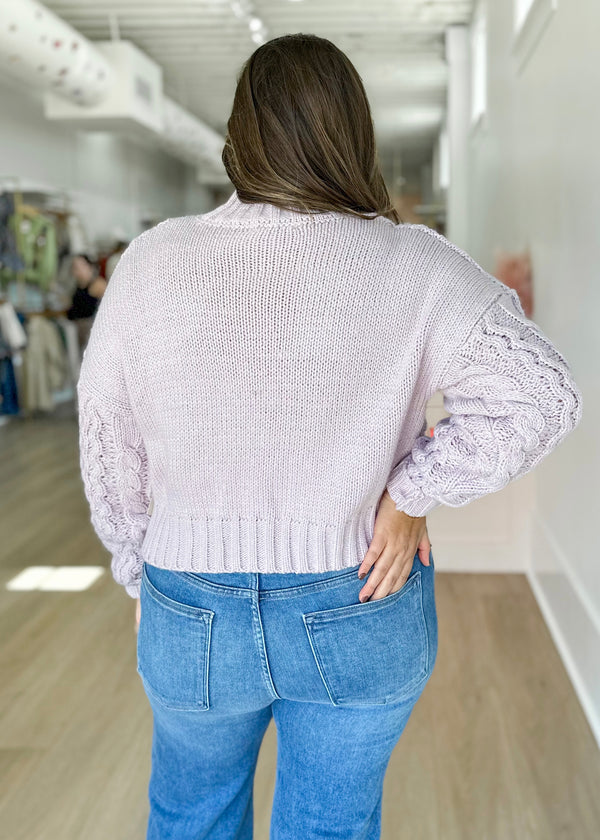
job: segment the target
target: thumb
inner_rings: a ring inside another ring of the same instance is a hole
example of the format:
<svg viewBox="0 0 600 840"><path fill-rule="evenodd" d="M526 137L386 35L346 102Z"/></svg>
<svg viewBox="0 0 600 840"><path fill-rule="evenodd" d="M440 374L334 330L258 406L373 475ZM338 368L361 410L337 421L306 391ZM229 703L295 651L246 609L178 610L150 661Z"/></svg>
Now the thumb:
<svg viewBox="0 0 600 840"><path fill-rule="evenodd" d="M430 566L430 553L432 544L429 539L426 533L420 542L418 547L418 551L419 557L424 566Z"/></svg>

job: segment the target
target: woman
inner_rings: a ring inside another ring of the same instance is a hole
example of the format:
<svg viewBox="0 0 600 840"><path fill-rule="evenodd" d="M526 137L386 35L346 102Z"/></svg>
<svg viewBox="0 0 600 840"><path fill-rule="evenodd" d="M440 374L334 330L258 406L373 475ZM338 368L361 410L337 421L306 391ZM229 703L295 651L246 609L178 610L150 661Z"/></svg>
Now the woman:
<svg viewBox="0 0 600 840"><path fill-rule="evenodd" d="M76 287L72 297L71 305L66 314L68 319L76 322L80 354L82 354L88 342L93 321L100 300L105 292L107 285L106 280L99 275L97 264L87 254L75 254L71 262L71 271L76 281Z"/></svg>
<svg viewBox="0 0 600 840"><path fill-rule="evenodd" d="M137 237L122 256L97 315L79 383L81 465L94 526L112 555L112 575L141 606L136 665L154 715L148 838L251 838L253 777L261 740L272 716L278 731L278 767L271 822L272 838L379 838L383 781L389 758L434 667L438 647L433 560L425 515L438 505L461 506L527 473L579 423L582 402L566 360L522 310L516 294L441 235L420 224L400 224L378 168L369 106L359 75L344 54L327 39L298 33L262 44L245 62L238 81L222 159L236 190L225 203L205 214L168 219ZM452 416L438 422L432 438L424 435L426 402L439 389Z"/></svg>

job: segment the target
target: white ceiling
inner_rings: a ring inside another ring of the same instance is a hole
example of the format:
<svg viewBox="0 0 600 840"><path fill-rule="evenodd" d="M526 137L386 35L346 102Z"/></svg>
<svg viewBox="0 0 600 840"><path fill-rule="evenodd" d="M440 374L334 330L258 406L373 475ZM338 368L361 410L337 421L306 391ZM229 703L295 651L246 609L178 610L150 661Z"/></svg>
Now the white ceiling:
<svg viewBox="0 0 600 840"><path fill-rule="evenodd" d="M398 149L404 166L428 160L445 109L447 69L444 57L444 30L448 24L469 22L475 0L270 0L252 0L253 11L265 24L267 39L294 32L313 33L331 40L351 58L362 78L371 104L381 160L385 167L394 149ZM107 40L118 31L121 38L131 40L163 67L165 92L224 136L235 89L236 77L243 62L256 48L247 21L236 16L229 0L98 0L43 0L44 4L91 40Z"/></svg>

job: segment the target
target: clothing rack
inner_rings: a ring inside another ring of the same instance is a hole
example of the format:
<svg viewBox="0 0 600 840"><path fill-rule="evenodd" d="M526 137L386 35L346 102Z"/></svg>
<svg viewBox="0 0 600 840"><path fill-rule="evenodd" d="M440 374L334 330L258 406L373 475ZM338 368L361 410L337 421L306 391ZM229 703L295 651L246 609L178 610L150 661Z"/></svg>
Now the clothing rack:
<svg viewBox="0 0 600 840"><path fill-rule="evenodd" d="M71 297L69 261L74 249L81 251L80 238L75 244L70 223L72 217L76 228L81 231L81 221L73 208L73 196L42 184L2 178L0 182L0 193L8 195L2 219L4 233L4 261L0 263L0 306L8 304L12 307L12 325L18 319L27 339L23 346L12 346L0 336L0 384L5 394L0 390L0 418L29 416L37 411L50 412L60 403L76 400L76 384L79 374L80 357L79 336L76 324L67 317ZM39 252L34 229L27 226L29 221L51 234Z"/></svg>
<svg viewBox="0 0 600 840"><path fill-rule="evenodd" d="M0 306L7 305L12 308L26 335L26 345L21 347L12 347L6 336L2 336L0 359L0 415L3 425L8 421L4 418L28 417L39 411L46 413L52 412L59 404L76 400L76 385L79 374L80 352L76 325L66 317L66 310L40 309L21 310L14 307L5 294L0 293Z"/></svg>

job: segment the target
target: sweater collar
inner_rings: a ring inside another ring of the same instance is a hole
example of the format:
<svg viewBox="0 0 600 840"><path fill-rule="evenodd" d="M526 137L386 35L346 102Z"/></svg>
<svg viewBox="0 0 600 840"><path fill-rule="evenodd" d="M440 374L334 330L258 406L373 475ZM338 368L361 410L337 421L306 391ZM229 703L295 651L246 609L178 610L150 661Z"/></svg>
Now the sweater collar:
<svg viewBox="0 0 600 840"><path fill-rule="evenodd" d="M348 215L337 211L316 211L308 213L282 208L266 202L258 202L250 203L241 201L235 188L228 200L214 209L197 217L199 221L210 224L237 227L292 226L319 223L338 218L348 218Z"/></svg>

